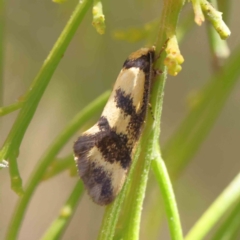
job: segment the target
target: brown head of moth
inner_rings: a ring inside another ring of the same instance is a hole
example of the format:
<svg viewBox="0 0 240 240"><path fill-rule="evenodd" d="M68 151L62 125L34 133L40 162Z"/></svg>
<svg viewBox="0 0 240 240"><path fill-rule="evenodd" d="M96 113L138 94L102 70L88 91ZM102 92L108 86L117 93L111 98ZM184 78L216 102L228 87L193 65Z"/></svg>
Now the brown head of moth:
<svg viewBox="0 0 240 240"><path fill-rule="evenodd" d="M135 147L141 134L148 107L149 97L153 72L152 68L155 50L153 46L152 48L143 48L131 54L124 63L122 69L119 74L107 103L98 122L82 134L74 144L74 155L79 174L90 196L94 202L100 205L106 205L112 202L121 190L132 162Z"/></svg>

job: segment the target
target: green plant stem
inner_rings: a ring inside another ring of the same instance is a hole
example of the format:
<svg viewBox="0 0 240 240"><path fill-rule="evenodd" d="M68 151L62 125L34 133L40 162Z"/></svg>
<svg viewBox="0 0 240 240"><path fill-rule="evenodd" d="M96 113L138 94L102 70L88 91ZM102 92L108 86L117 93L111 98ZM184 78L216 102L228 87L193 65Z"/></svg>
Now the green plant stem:
<svg viewBox="0 0 240 240"><path fill-rule="evenodd" d="M202 0L198 3L200 3L202 10L205 14L206 18L210 21L212 25L218 33L221 38L221 39L225 40L226 39L230 36L231 32L227 25L225 23L222 19L222 13L217 11L207 0Z"/></svg>
<svg viewBox="0 0 240 240"><path fill-rule="evenodd" d="M73 160L73 154L71 154L66 157L62 159L55 159L45 172L43 176L42 180L47 180L55 176L68 169L71 169L73 166L76 170L75 165L76 165L74 161Z"/></svg>
<svg viewBox="0 0 240 240"><path fill-rule="evenodd" d="M135 170L130 193L131 197L128 201L126 208L123 214L126 217L121 219L125 225L125 227L122 231L121 239L132 240L139 239L140 222L142 211L142 206L145 195L146 187L148 178L148 174L153 157L154 147L159 140L160 130L160 123L162 108L164 85L165 87L166 74L163 62L164 56L161 56L154 66L154 68L163 70L164 74L160 75L154 80L150 102L153 108L154 122L151 114L148 114L145 128L142 134L141 149L141 153ZM178 20L178 16L183 4L183 1L164 1L163 9L159 26L160 27L156 43L156 56L161 51L165 41L166 41L166 36L170 38L175 36L176 25Z"/></svg>
<svg viewBox="0 0 240 240"><path fill-rule="evenodd" d="M220 240L235 239L239 239L235 237L234 236L240 232L240 227L239 229L240 223L240 200L237 205L231 210L231 213L218 228L211 240Z"/></svg>
<svg viewBox="0 0 240 240"><path fill-rule="evenodd" d="M95 100L74 117L73 119L66 127L56 138L54 142L50 145L48 149L38 163L27 182L25 194L19 198L18 202L13 214L8 230L6 240L12 240L16 239L19 229L24 217L24 215L30 200L36 188L40 182L46 170L55 158L58 153L66 143L80 127L84 125L98 110L102 109L104 105L105 105L110 93L106 92Z"/></svg>
<svg viewBox="0 0 240 240"><path fill-rule="evenodd" d="M201 25L203 21L204 23L205 18L206 17L211 23L212 25L218 33L222 40L223 39L227 39L230 35L231 34L230 30L222 19L222 13L218 11L206 0L191 0L192 2L195 15L195 22L199 25ZM205 15L205 17L204 18L203 12Z"/></svg>
<svg viewBox="0 0 240 240"><path fill-rule="evenodd" d="M152 162L152 168L154 172L157 181L160 187L163 198L165 204L165 208L167 216L171 237L172 240L178 240L183 239L183 235L181 225L180 219L174 194L170 179L164 162L161 156L160 152L159 145L155 145L155 153L156 157L155 158Z"/></svg>
<svg viewBox="0 0 240 240"><path fill-rule="evenodd" d="M144 130L142 135L145 140L141 146L142 148L141 154L136 168L135 175L133 179L130 203L131 207L129 209L127 223L127 229L123 233L123 239L130 239L132 240L139 239L139 234L141 215L142 206L145 195L146 187L148 178L148 174L153 156L154 148L156 143L158 143L160 134L160 125L163 99L163 95L166 77L166 72L160 76L157 77L153 84L152 93L150 101L153 108L154 120L153 122L151 114L148 114L147 119L146 126ZM170 38L175 35L176 26L178 21L178 17L184 1L164 1L164 3L159 26L160 26L159 32L157 37L156 46L156 51L158 54L161 50L166 40L166 36ZM163 59L165 58L162 56L155 64L154 68L164 70Z"/></svg>
<svg viewBox="0 0 240 240"><path fill-rule="evenodd" d="M205 20L204 15L202 11L201 4L200 6L201 0L192 0L193 9L194 11L195 17L194 19L196 23L200 26L204 20Z"/></svg>
<svg viewBox="0 0 240 240"><path fill-rule="evenodd" d="M161 51L167 36L167 38L172 38L175 34L176 36L176 27L177 25L180 12L185 1L181 0L174 0L176 1L170 0L164 0L163 3L163 8L162 12L159 26L160 28L157 36L156 47L156 51L157 53ZM157 61L155 65L155 67L160 67L161 65L161 61ZM163 24L168 24L166 25Z"/></svg>
<svg viewBox="0 0 240 240"><path fill-rule="evenodd" d="M38 105L41 98L55 70L63 56L65 51L67 48L77 29L82 20L92 3L92 0L83 0L80 1L67 24L44 63L38 74L31 85L26 96L25 102L21 109L15 122L1 150L0 155L0 159L9 160L9 169L11 177L12 189L18 193L18 194L22 194L22 183L18 168L17 161L20 146L25 133L29 125Z"/></svg>
<svg viewBox="0 0 240 240"><path fill-rule="evenodd" d="M208 34L210 47L212 55L212 60L213 68L216 72L216 70L220 70L221 66L222 66L223 60L229 57L230 51L228 47L227 42L222 40L217 33L213 27L209 24L207 24Z"/></svg>
<svg viewBox="0 0 240 240"><path fill-rule="evenodd" d="M127 194L126 193L128 192L131 185L131 180L133 177L134 170L136 166L137 160L139 156L140 152L140 145L138 145L130 171L123 188L120 193L118 197L114 200L114 202L106 207L98 237L97 239L100 240L109 240L113 239L114 234L121 207L123 202L126 198Z"/></svg>
<svg viewBox="0 0 240 240"><path fill-rule="evenodd" d="M18 102L14 103L8 106L3 106L5 107L0 108L0 116L3 116L8 114L21 108L23 104L23 102Z"/></svg>
<svg viewBox="0 0 240 240"><path fill-rule="evenodd" d="M3 104L3 78L4 72L3 68L4 60L4 38L5 20L5 2L4 0L0 0L0 106L4 105Z"/></svg>
<svg viewBox="0 0 240 240"><path fill-rule="evenodd" d="M81 181L78 181L68 199L60 211L60 213L57 219L53 222L44 235L41 239L42 240L55 240L60 239L64 232L73 215L78 203L81 196L82 196L83 190L83 185Z"/></svg>
<svg viewBox="0 0 240 240"><path fill-rule="evenodd" d="M199 240L203 239L226 212L238 201L240 201L240 172L236 177L230 184L214 202L208 209L191 229L187 235L186 234L185 240Z"/></svg>
<svg viewBox="0 0 240 240"><path fill-rule="evenodd" d="M151 165L153 145L158 140L160 131L160 120L162 107L163 95L163 91L165 83L166 74L162 74L160 82L159 80L158 91L159 95L157 96L157 100L158 105L154 104L154 116L157 116L154 121L154 128L152 124L153 120L151 114L148 114L145 128L142 134L141 148L141 152L132 180L132 184L130 192L131 198L128 200L129 210L127 214L126 223L126 227L122 234L122 238L128 240L135 240L139 239L140 224L142 211L142 206L145 195L146 188L150 166Z"/></svg>
<svg viewBox="0 0 240 240"><path fill-rule="evenodd" d="M95 27L96 31L100 34L104 34L105 32L106 25L105 24L105 17L103 11L103 6L101 0L94 0L93 3L93 7L92 11L93 17L92 25Z"/></svg>
<svg viewBox="0 0 240 240"><path fill-rule="evenodd" d="M212 60L213 68L215 71L220 69L221 66L223 62L222 61L228 57L229 57L230 51L229 49L226 41L222 41L222 40L211 24L207 24L207 28L208 32L209 43L212 55ZM217 0L210 0L211 3L217 10L218 8Z"/></svg>

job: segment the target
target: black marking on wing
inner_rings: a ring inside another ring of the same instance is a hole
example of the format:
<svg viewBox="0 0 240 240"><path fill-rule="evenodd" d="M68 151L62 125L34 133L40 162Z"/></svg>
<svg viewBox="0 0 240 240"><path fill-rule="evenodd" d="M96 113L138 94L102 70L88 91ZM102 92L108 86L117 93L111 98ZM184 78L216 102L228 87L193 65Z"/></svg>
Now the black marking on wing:
<svg viewBox="0 0 240 240"><path fill-rule="evenodd" d="M133 100L130 94L125 94L125 92L123 90L119 89L117 89L115 93L116 93L115 96L116 107L122 109L125 115L131 115L135 114L136 110L133 104Z"/></svg>
<svg viewBox="0 0 240 240"><path fill-rule="evenodd" d="M106 161L110 163L119 162L124 169L128 168L131 162L131 150L132 152L131 146L128 145L128 138L126 134L120 133L116 133L115 129L111 129L107 120L106 117L102 116L99 121L100 122L102 123L101 127L101 131L96 134L95 133L96 140L97 138L96 145L96 146L102 154L105 160Z"/></svg>
<svg viewBox="0 0 240 240"><path fill-rule="evenodd" d="M75 141L74 147L74 151L76 155L85 154L95 145L95 139L94 135L88 134L89 135L84 135L80 136L76 142Z"/></svg>
<svg viewBox="0 0 240 240"><path fill-rule="evenodd" d="M84 135L78 138L74 145L74 152L77 159L77 163L80 177L81 177L88 192L91 197L92 197L93 201L101 205L105 205L111 202L115 196L113 194L113 188L111 184L111 176L103 169L105 168L100 167L95 164L94 159L90 159L88 155L89 151L95 146L96 146L96 142L99 137L100 133L89 135ZM97 139L96 137L97 134Z"/></svg>
<svg viewBox="0 0 240 240"><path fill-rule="evenodd" d="M111 131L111 129L108 121L106 117L102 116L101 116L97 123L98 126L100 131L103 132L109 133L107 132Z"/></svg>
<svg viewBox="0 0 240 240"><path fill-rule="evenodd" d="M74 146L74 150L75 156L79 156L78 161L80 176L84 175L86 170L88 169L87 162L89 160L87 155L92 148L96 146L103 156L105 160L110 163L120 162L122 167L125 169L129 167L131 160L131 147L128 143L128 139L127 135L122 133L118 134L115 129L111 129L108 122L106 117L101 116L97 124L99 127L99 132L93 134L83 135L75 142ZM82 166L84 166L84 171L82 170Z"/></svg>
<svg viewBox="0 0 240 240"><path fill-rule="evenodd" d="M111 202L113 198L113 191L111 183L111 177L105 171L102 167L98 167L94 162L91 164L92 172L92 181L91 185L98 185L100 189L99 190L99 194L92 193L93 196L98 196L98 198L96 199L92 199L96 202L100 202L105 205Z"/></svg>
<svg viewBox="0 0 240 240"><path fill-rule="evenodd" d="M145 72L143 73L149 73L149 72L151 69L151 59L153 56L153 52L148 52L148 54L147 55L143 55L140 57L136 59L128 59L124 62L123 67L127 69L134 67L139 68Z"/></svg>

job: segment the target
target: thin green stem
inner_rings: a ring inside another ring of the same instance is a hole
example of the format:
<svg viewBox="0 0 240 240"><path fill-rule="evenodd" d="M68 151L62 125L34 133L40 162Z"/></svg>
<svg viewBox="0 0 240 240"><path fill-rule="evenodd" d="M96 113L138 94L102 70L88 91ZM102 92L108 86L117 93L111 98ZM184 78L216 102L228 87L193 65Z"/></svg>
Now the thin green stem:
<svg viewBox="0 0 240 240"><path fill-rule="evenodd" d="M93 4L93 8L92 10L93 18L92 25L95 27L96 31L100 34L104 34L105 32L106 25L105 24L105 17L103 11L103 6L101 0L94 0Z"/></svg>
<svg viewBox="0 0 240 240"><path fill-rule="evenodd" d="M120 210L122 206L123 201L125 200L128 192L131 185L131 181L133 177L134 170L136 166L137 160L139 156L140 152L140 146L138 146L136 151L132 165L129 174L122 190L119 195L114 201L114 202L106 207L104 215L98 237L98 240L112 240L115 232L115 228L119 217Z"/></svg>
<svg viewBox="0 0 240 240"><path fill-rule="evenodd" d="M73 154L71 154L66 157L62 159L55 159L45 172L43 176L42 180L47 180L55 176L68 169L71 169L73 166L76 170L75 163L73 160Z"/></svg>
<svg viewBox="0 0 240 240"><path fill-rule="evenodd" d="M160 28L157 37L156 52L160 52L166 40L166 35L167 37L168 38L172 38L175 34L176 36L176 29L179 17L180 12L185 1L181 0L164 0L163 3L163 8L160 21ZM157 61L156 63L156 67L160 66L161 61ZM168 25L163 25L163 24L167 24Z"/></svg>
<svg viewBox="0 0 240 240"><path fill-rule="evenodd" d="M125 211L126 228L122 232L122 239L130 240L135 240L139 239L140 221L141 221L142 207L145 194L150 166L153 158L154 146L159 141L160 131L160 125L162 109L164 86L165 86L166 76L165 68L163 62L164 57L162 55L153 68L164 70L164 73L156 78L153 84L151 97L150 101L153 107L154 121L151 114L148 113L145 129L142 134L141 149L141 153L135 170L131 188L131 197L128 204L128 212ZM184 1L164 1L164 4L159 25L160 27L156 43L156 52L158 53L161 51L167 36L168 38L175 36L175 32L179 14Z"/></svg>
<svg viewBox="0 0 240 240"><path fill-rule="evenodd" d="M161 223L160 223L163 219L163 209L160 207L163 206L162 201L162 199L159 191L154 191L155 197L151 202L151 203L147 205L147 209L144 210L148 212L148 213L143 220L144 221L143 223L147 230L148 228L148 232L145 231L141 233L146 235L141 236L145 239L146 238L153 239L157 239L157 238L159 234L159 227ZM184 39L189 32L191 32L191 28L193 27L194 23L192 20L193 16L193 14L188 13L187 15L183 16L183 18L179 24L178 25L177 32L177 36L178 44L180 44ZM149 179L151 181L147 184L149 185L151 190L149 191L153 190L152 186L155 185L153 182L155 180L153 177ZM155 172L155 169L152 170ZM153 169L153 164L152 167Z"/></svg>
<svg viewBox="0 0 240 240"><path fill-rule="evenodd" d="M212 25L215 29L216 31L223 40L227 39L229 37L231 33L230 29L228 27L222 19L222 13L217 11L207 0L201 0L200 3L202 10L205 14L206 18L210 21Z"/></svg>
<svg viewBox="0 0 240 240"><path fill-rule="evenodd" d="M86 107L78 114L72 120L66 127L56 138L54 142L50 145L48 149L38 163L27 182L25 194L19 199L16 207L14 211L13 216L9 225L6 240L13 240L17 238L17 235L25 213L30 200L36 188L41 181L44 174L46 170L55 158L58 153L66 143L80 127L84 125L96 112L103 108L108 98L110 93L106 92L99 97Z"/></svg>
<svg viewBox="0 0 240 240"><path fill-rule="evenodd" d="M64 54L79 25L82 21L87 11L90 7L92 3L92 0L81 0L77 6L63 31L54 46L44 63L38 74L31 85L26 95L26 99L10 132L1 150L0 155L0 159L9 160L9 169L11 177L12 187L13 190L20 194L23 192L22 188L21 179L18 168L17 162L17 158L19 153L19 149L25 133L37 108L38 105L45 90L48 85L53 74Z"/></svg>
<svg viewBox="0 0 240 240"><path fill-rule="evenodd" d="M201 25L203 21L204 23L205 18L206 17L210 22L217 32L221 38L222 39L227 39L230 35L231 34L230 30L222 19L222 13L218 11L206 0L191 0L192 2L195 15L195 22L199 25ZM205 15L205 17L204 18L203 12Z"/></svg>
<svg viewBox="0 0 240 240"><path fill-rule="evenodd" d="M152 146L154 142L158 141L160 129L160 120L162 107L163 97L163 91L165 83L166 74L162 74L158 87L159 95L154 97L157 97L158 103L159 105L154 104L154 116L157 116L158 119L155 118L154 122L154 126L148 122L153 121L151 114L148 114L148 117L145 128L142 135L142 140L140 144L141 148L141 152L134 174L132 181L131 191L131 198L127 201L129 201L129 210L127 214L126 222L126 229L124 229L122 234L122 238L128 240L135 240L139 239L140 224L142 211L142 206L145 195L146 188L147 184L148 176L152 158Z"/></svg>
<svg viewBox="0 0 240 240"><path fill-rule="evenodd" d="M240 200L237 205L231 210L231 213L218 228L211 240L220 240L233 239L237 239L236 237L234 238L234 236L239 233L240 233L240 227L239 229L240 223Z"/></svg>
<svg viewBox="0 0 240 240"><path fill-rule="evenodd" d="M64 205L61 209L59 215L55 221L53 222L44 235L41 239L42 240L55 240L60 239L63 234L73 215L75 210L84 190L83 185L81 181L78 181L68 199Z"/></svg>
<svg viewBox="0 0 240 240"><path fill-rule="evenodd" d="M211 49L212 57L213 70L217 71L217 69L218 71L223 63L223 60L229 57L230 51L229 49L226 41L222 41L222 40L211 24L207 24L208 35L210 48ZM218 8L217 0L210 0L211 3L217 10Z"/></svg>
<svg viewBox="0 0 240 240"><path fill-rule="evenodd" d="M240 172L235 178L229 185L214 202L205 212L198 220L196 224L192 227L188 234L186 235L185 240L199 240L203 239L216 224L225 213L238 201L240 201Z"/></svg>
<svg viewBox="0 0 240 240"><path fill-rule="evenodd" d="M0 108L0 116L3 116L8 114L21 108L23 104L23 102L18 102L14 103L8 106L3 106L5 107Z"/></svg>
<svg viewBox="0 0 240 240"><path fill-rule="evenodd" d="M160 187L162 195L165 205L166 214L167 214L168 223L170 231L171 239L174 240L179 240L183 239L183 235L181 225L180 218L177 207L177 203L175 198L174 193L170 179L164 162L161 156L160 150L159 148L159 144L156 144L155 149L155 153L156 157L155 158L152 162L152 168L155 175L157 181Z"/></svg>
<svg viewBox="0 0 240 240"><path fill-rule="evenodd" d="M217 71L220 70L221 67L223 63L223 60L227 58L230 54L230 50L229 49L226 41L222 41L222 40L217 33L213 27L209 24L207 26L208 31L208 35L210 47L212 55L212 60L213 70Z"/></svg>

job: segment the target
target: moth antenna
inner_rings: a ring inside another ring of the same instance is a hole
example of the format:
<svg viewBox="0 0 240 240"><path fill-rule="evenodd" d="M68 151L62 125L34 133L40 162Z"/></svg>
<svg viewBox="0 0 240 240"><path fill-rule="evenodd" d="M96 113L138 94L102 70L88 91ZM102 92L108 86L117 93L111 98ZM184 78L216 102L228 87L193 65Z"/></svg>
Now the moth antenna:
<svg viewBox="0 0 240 240"><path fill-rule="evenodd" d="M154 60L155 61L160 58L161 55L166 48L167 46L167 44L170 39L171 38L167 38L164 43L160 51L157 55Z"/></svg>

